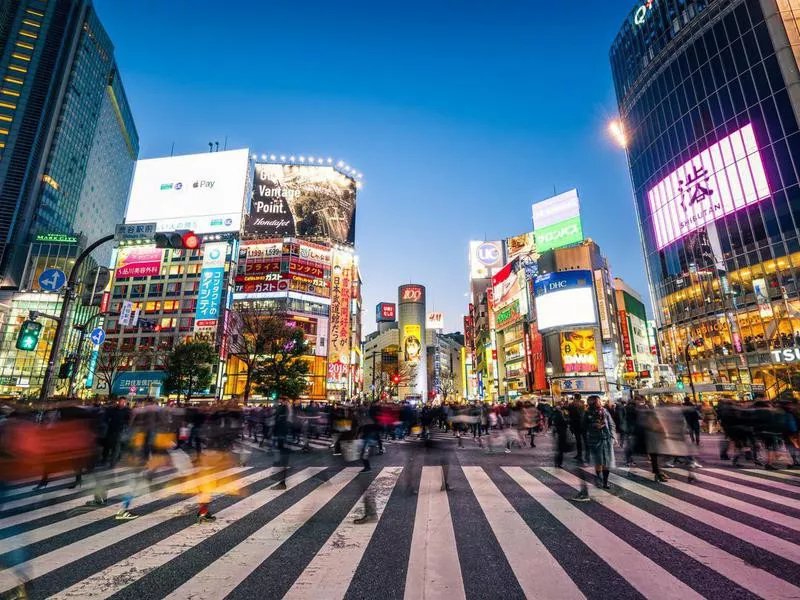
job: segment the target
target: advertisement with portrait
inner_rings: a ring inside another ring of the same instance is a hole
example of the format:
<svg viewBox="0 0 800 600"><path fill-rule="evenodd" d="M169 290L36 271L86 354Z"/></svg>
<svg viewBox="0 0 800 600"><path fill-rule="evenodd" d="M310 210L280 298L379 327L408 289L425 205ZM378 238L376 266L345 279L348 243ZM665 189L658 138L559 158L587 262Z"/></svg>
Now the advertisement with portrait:
<svg viewBox="0 0 800 600"><path fill-rule="evenodd" d="M503 245L501 241L469 241L469 248L470 280L490 278L495 271L500 269L504 263L503 250Z"/></svg>
<svg viewBox="0 0 800 600"><path fill-rule="evenodd" d="M549 329L582 325L592 325L597 322L592 271L584 270L574 270L538 275L534 281L535 304L539 330L544 331Z"/></svg>
<svg viewBox="0 0 800 600"><path fill-rule="evenodd" d="M334 250L332 257L331 298L329 321L329 351L328 360L329 364L338 362L347 365L350 361L351 342L350 329L350 303L352 296L353 253L342 250Z"/></svg>
<svg viewBox="0 0 800 600"><path fill-rule="evenodd" d="M188 229L198 233L238 232L241 224L249 167L249 150L243 149L227 151L139 160L136 165L128 203L125 223L136 223L157 222L157 231L171 231L179 229Z"/></svg>
<svg viewBox="0 0 800 600"><path fill-rule="evenodd" d="M762 318L772 318L774 313L770 302L768 290L766 282L764 278L754 278L752 281L753 288L757 304L759 308L759 313Z"/></svg>
<svg viewBox="0 0 800 600"><path fill-rule="evenodd" d="M354 179L341 173L329 166L266 164L255 164L252 201L245 227L246 233L266 236L307 238L352 245L355 238L356 194L357 185Z"/></svg>
<svg viewBox="0 0 800 600"><path fill-rule="evenodd" d="M560 333L562 366L565 373L590 373L598 371L598 360L594 329L581 329L572 331L564 331Z"/></svg>
<svg viewBox="0 0 800 600"><path fill-rule="evenodd" d="M411 366L415 366L419 364L422 351L422 340L421 329L420 325L408 324L403 326L402 350L404 354L404 361Z"/></svg>
<svg viewBox="0 0 800 600"><path fill-rule="evenodd" d="M163 249L152 247L122 247L118 249L115 275L115 279L121 279L133 277L140 277L157 276L160 274L164 253Z"/></svg>
<svg viewBox="0 0 800 600"><path fill-rule="evenodd" d="M507 238L506 243L506 259L509 263L519 256L531 256L537 254L535 240L533 232L529 232L520 235Z"/></svg>

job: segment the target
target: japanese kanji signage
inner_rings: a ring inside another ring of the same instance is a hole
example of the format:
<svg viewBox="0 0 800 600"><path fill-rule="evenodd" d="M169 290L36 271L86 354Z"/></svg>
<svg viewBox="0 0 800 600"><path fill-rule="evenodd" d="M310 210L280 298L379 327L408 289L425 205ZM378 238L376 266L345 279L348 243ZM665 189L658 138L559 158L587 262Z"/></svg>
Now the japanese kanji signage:
<svg viewBox="0 0 800 600"><path fill-rule="evenodd" d="M123 247L118 250L117 265L115 276L116 279L135 277L159 276L160 272L164 253L163 249L152 247Z"/></svg>
<svg viewBox="0 0 800 600"><path fill-rule="evenodd" d="M217 325L220 314L220 303L224 281L224 269L227 247L227 243L218 243L206 244L203 249L204 255L195 318L195 332L202 331L216 330Z"/></svg>
<svg viewBox="0 0 800 600"><path fill-rule="evenodd" d="M352 276L353 272L353 254L343 250L334 250L331 281L331 300L329 322L329 350L328 363L340 362L348 365L350 361L351 342L350 335L350 304L353 288Z"/></svg>

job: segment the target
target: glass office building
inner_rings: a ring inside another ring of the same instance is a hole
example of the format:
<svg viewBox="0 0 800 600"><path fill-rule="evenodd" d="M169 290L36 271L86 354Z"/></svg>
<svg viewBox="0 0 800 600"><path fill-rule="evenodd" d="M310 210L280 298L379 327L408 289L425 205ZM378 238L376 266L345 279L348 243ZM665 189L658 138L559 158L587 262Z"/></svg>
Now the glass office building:
<svg viewBox="0 0 800 600"><path fill-rule="evenodd" d="M610 56L621 120L628 140L627 149L638 220L663 361L675 364L686 382L691 371L695 383L718 384L714 389L737 393L766 391L770 398L792 387L800 389L800 149L799 112L800 3L796 0L643 0L632 9L613 43Z"/></svg>

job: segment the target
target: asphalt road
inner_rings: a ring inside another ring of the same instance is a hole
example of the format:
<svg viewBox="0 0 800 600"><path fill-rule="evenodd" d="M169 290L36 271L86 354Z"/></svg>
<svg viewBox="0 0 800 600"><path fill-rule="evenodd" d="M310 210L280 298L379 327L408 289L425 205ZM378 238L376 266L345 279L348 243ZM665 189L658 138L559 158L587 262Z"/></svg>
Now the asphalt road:
<svg viewBox="0 0 800 600"><path fill-rule="evenodd" d="M655 483L643 458L640 469L615 469L608 492L595 488L593 475L568 458L562 470L552 468L552 440L538 435L537 448L515 449L508 455L500 443L492 454L466 437L461 450L451 434L437 433L431 448L416 440L388 443L385 454L371 458L372 470L361 475L359 463L345 463L328 449L329 439L313 441L309 453L292 446L285 490L273 487L282 477L273 454L247 441L247 464L194 472L187 482L172 469L163 469L149 487L139 486L132 509L139 517L125 522L113 518L136 472L126 467L99 472L97 478L109 488L110 501L107 507L88 509L82 505L93 496L90 480L77 490L69 489L70 475L54 478L45 490L34 491L30 482L12 486L0 511L0 559L4 565L22 561L16 568L0 571L0 590L10 593L24 576L29 598L295 598L448 598L719 598L800 598L800 471L767 472L749 465L735 471L719 459L718 437L702 440L698 483L689 484L684 471L672 470L670 483ZM197 523L194 514L200 483L215 490L210 510L218 516L216 523ZM374 498L378 518L367 525L352 522L363 514L366 493ZM591 502L572 501L584 481L588 484ZM443 466L448 474L449 491L442 491Z"/></svg>

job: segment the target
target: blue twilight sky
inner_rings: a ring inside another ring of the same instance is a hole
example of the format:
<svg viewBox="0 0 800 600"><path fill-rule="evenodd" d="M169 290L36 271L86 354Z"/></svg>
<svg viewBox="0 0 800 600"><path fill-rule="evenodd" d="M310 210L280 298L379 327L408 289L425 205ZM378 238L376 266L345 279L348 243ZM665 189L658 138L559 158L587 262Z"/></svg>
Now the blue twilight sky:
<svg viewBox="0 0 800 600"><path fill-rule="evenodd" d="M496 239L532 230L530 203L576 186L581 197L585 234L599 242L614 271L646 296L646 281L624 154L609 141L605 127L616 106L608 59L608 48L635 0L612 0L589 2L412 0L404 2L371 1L157 0L94 0L99 14L116 47L116 54L140 137L142 158L169 155L173 142L176 154L206 151L208 141L227 141L228 148L250 147L253 152L306 154L341 158L364 173L365 185L359 197L356 238L364 281L365 333L374 330L374 305L380 301L396 301L398 285L412 281L428 286L428 310L444 311L447 329L460 330L467 305L467 246L470 239Z"/></svg>

